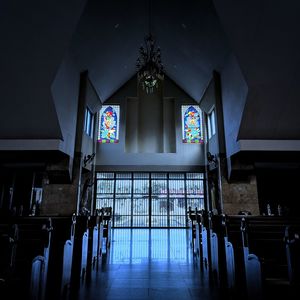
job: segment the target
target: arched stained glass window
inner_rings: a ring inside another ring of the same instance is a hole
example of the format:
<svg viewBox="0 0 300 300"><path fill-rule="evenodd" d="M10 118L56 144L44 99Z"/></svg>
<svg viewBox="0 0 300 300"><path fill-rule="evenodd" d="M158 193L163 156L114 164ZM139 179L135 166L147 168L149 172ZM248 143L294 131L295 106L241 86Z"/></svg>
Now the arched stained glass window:
<svg viewBox="0 0 300 300"><path fill-rule="evenodd" d="M195 105L183 105L182 108L182 127L183 143L203 143L202 116L201 111L199 106Z"/></svg>
<svg viewBox="0 0 300 300"><path fill-rule="evenodd" d="M119 115L120 107L117 105L105 105L101 107L99 120L100 124L99 125L98 142L103 143L118 143L119 139Z"/></svg>

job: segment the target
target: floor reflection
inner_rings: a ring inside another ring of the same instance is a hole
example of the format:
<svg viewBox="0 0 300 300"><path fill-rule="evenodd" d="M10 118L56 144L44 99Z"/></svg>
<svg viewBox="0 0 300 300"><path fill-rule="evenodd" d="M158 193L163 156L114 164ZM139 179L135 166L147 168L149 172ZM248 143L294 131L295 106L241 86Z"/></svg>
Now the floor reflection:
<svg viewBox="0 0 300 300"><path fill-rule="evenodd" d="M111 246L109 263L122 264L136 264L148 262L162 261L169 262L191 262L191 255L187 239L188 235L186 229L114 229L112 237L112 246Z"/></svg>
<svg viewBox="0 0 300 300"><path fill-rule="evenodd" d="M92 273L91 280L88 285L84 284L80 287L79 298L86 300L118 300L156 300L160 299L167 300L194 300L199 299L206 300L219 299L216 291L211 290L208 280L207 272L202 270L199 265L199 260L192 255L192 250L189 245L187 229L112 229L112 241L109 251L102 256L98 270Z"/></svg>

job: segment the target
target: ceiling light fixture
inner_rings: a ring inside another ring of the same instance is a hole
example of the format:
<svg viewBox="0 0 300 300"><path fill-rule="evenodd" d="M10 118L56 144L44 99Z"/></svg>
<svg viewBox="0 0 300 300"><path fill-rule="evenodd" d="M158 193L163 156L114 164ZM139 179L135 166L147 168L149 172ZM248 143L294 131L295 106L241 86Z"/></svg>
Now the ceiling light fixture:
<svg viewBox="0 0 300 300"><path fill-rule="evenodd" d="M137 70L138 82L146 92L148 94L153 93L154 89L159 87L159 82L164 79L164 69L163 65L161 61L161 54L160 47L156 47L156 43L155 39L151 33L151 0L149 0L149 34L145 38L145 46L141 46L139 50L139 56L136 63Z"/></svg>

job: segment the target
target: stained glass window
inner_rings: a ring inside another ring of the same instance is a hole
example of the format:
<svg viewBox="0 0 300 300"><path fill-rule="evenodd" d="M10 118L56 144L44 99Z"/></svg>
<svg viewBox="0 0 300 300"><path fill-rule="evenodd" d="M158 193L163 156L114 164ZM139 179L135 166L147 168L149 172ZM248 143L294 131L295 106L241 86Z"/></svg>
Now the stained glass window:
<svg viewBox="0 0 300 300"><path fill-rule="evenodd" d="M99 125L98 142L103 143L118 143L119 141L119 117L120 107L117 105L105 105L101 107L99 120L100 124Z"/></svg>
<svg viewBox="0 0 300 300"><path fill-rule="evenodd" d="M201 111L198 105L183 105L182 108L182 127L183 143L203 143L202 117Z"/></svg>

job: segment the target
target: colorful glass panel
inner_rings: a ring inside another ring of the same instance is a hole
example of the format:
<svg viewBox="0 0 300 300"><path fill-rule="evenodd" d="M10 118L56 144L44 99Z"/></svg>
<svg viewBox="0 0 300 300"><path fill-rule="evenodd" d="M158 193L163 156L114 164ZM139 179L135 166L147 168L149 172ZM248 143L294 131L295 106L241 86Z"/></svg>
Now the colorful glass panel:
<svg viewBox="0 0 300 300"><path fill-rule="evenodd" d="M203 139L202 120L201 111L199 107L200 106L190 105L183 105L182 108L182 125L183 143L203 143Z"/></svg>
<svg viewBox="0 0 300 300"><path fill-rule="evenodd" d="M99 127L98 142L103 143L118 143L119 141L119 110L120 110L119 106L115 105L109 105L105 106L102 106L102 108L100 112L100 122Z"/></svg>

